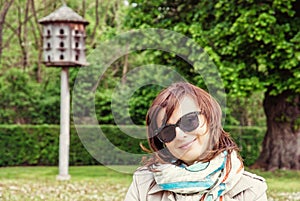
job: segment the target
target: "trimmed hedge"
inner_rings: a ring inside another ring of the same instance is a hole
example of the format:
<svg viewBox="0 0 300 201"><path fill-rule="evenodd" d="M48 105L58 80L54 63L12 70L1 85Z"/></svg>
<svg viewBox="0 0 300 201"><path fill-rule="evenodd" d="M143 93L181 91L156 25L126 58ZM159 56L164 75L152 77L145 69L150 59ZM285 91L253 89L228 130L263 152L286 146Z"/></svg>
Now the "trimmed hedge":
<svg viewBox="0 0 300 201"><path fill-rule="evenodd" d="M0 166L38 165L58 165L59 141L60 126L56 125L0 125ZM123 133L117 126L109 125L102 125L101 129L105 136L100 137L91 133L95 133L92 127L85 127L87 135L85 136L80 135L80 139L75 128L71 126L70 131L70 146L69 161L70 165L93 165L100 164L99 161L103 164L112 164L127 165L137 162L117 152L121 150L126 152L139 154L143 153L139 146L140 143L147 145L146 139L140 139L131 137ZM259 155L261 149L261 145L266 129L257 127L236 127L228 126L224 129L230 132L233 138L239 146L246 166L253 164ZM135 136L145 136L145 127L138 127L140 128L126 126L127 132L131 133ZM117 151L109 151L108 144L103 137L107 138ZM87 152L82 142L90 142L89 148L94 147ZM137 154L138 160L140 160L140 156ZM87 141L85 140L91 138Z"/></svg>

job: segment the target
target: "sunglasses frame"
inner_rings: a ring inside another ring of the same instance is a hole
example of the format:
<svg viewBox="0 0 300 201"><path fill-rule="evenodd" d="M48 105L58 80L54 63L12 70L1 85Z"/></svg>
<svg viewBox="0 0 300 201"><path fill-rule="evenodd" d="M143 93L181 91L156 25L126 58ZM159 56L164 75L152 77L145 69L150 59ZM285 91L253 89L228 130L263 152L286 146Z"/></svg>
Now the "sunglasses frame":
<svg viewBox="0 0 300 201"><path fill-rule="evenodd" d="M178 127L185 132L190 132L196 129L199 125L199 123L197 127L190 131L185 131L184 129L180 128L180 124L182 119L183 118L188 115L195 114L197 115L197 118L199 122L199 118L198 115L201 114L201 111L193 111L195 112L191 112L184 115L178 119L178 121L174 124L166 124L162 126L154 131L155 135L162 143L168 143L172 141L176 138L176 132L174 132L174 136L170 141L166 141L162 140L160 136L160 132L167 127L174 127L174 131L175 130L177 126Z"/></svg>

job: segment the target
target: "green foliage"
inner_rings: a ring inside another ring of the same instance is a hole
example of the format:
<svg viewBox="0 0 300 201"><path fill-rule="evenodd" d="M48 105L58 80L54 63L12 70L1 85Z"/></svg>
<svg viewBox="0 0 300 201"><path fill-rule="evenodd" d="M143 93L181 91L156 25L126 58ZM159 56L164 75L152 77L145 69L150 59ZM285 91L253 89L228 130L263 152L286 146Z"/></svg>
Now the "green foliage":
<svg viewBox="0 0 300 201"><path fill-rule="evenodd" d="M251 96L245 97L239 97L227 96L227 102L226 121L226 125L248 126L266 126L266 118L265 116L262 102L263 98L263 92L254 92Z"/></svg>
<svg viewBox="0 0 300 201"><path fill-rule="evenodd" d="M0 128L0 166L31 165L58 165L59 136L59 126L53 125L42 125L38 126L26 125L2 125ZM147 147L147 140L145 139L131 137L123 133L117 126L107 125L102 125L100 130L105 134L105 138L95 135L82 135L78 136L74 127L71 127L70 142L70 165L92 165L99 164L99 161L107 165L112 164L118 164L129 165L135 162L131 157L124 157L117 152L113 152L109 146L106 140L108 140L114 145L114 149L119 149L129 153L138 154L145 154L140 147L140 143ZM242 156L245 160L245 165L249 165L253 163L258 156L261 149L261 143L266 129L255 127L235 127L229 126L224 129L230 132L232 136L240 147ZM137 128L132 126L127 126L125 130L133 136L146 136L144 127ZM82 142L90 142L88 152L85 148ZM85 127L87 132L93 131L93 127ZM138 155L138 162L142 157ZM86 140L90 137L90 141ZM96 161L92 156L96 157Z"/></svg>
<svg viewBox="0 0 300 201"><path fill-rule="evenodd" d="M112 90L103 88L104 89L101 89L97 90L95 97L96 101L95 102L96 113L98 121L101 124L114 124L114 120L111 111L111 104Z"/></svg>
<svg viewBox="0 0 300 201"><path fill-rule="evenodd" d="M29 165L58 165L59 136L60 130L59 126L53 125L42 125L38 126L26 125L22 126L14 125L2 125L0 130L0 166ZM70 151L69 155L70 159L70 165L90 165L99 164L99 162L93 158L87 150L86 150L76 132L75 128L71 126L70 141ZM116 146L131 153L141 153L139 146L140 140L127 137L115 126L103 126L102 129L104 133L110 133L106 137ZM104 157L98 158L106 164L123 164L127 165L132 163L130 161L125 158L121 158L117 155L108 154L106 144L100 138L93 142L102 152L96 153Z"/></svg>
<svg viewBox="0 0 300 201"><path fill-rule="evenodd" d="M32 126L2 125L0 135L1 151L0 166L27 165L58 165L59 135L59 126L48 126L50 125ZM79 165L84 163L97 164L89 155L82 146L76 135L72 135L71 140L72 145L70 149L70 164L75 164Z"/></svg>
<svg viewBox="0 0 300 201"><path fill-rule="evenodd" d="M139 29L150 27L176 31L189 37L198 43L208 54L215 63L222 78L227 96L226 123L232 125L266 125L262 102L265 94L274 97L288 91L293 95L300 96L300 70L299 65L300 51L300 21L299 2L294 0L258 1L211 0L197 1L192 0L180 1L159 0L149 1L142 0L136 1L129 1L131 6L128 10L125 22L125 26L132 28ZM202 74L195 74L200 67L194 64L194 71L191 69L187 80L205 89L205 83L214 83L214 80L203 80ZM157 63L164 63L164 59L157 57L152 59ZM175 68L182 69L188 69L183 65ZM294 111L298 111L299 107L295 106ZM210 69L209 65L201 68ZM296 125L292 126L294 129L298 127L295 121ZM191 56L200 56L187 53ZM185 54L185 50L180 50Z"/></svg>
<svg viewBox="0 0 300 201"><path fill-rule="evenodd" d="M300 5L293 0L285 1L281 0L275 1L240 1L238 2L230 0L214 1L195 1L191 0L182 2L178 1L175 2L155 0L157 1L129 1L136 4L128 12L126 26L134 28L141 28L150 27L163 28L176 31L186 35L197 41L210 55L218 67L223 79L228 93L237 97L246 96L257 90L269 89L271 94L275 95L287 90L291 90L298 94L300 89L299 74L299 28L300 20L298 11Z"/></svg>
<svg viewBox="0 0 300 201"><path fill-rule="evenodd" d="M248 166L254 163L260 154L262 147L261 147L266 129L261 127L244 127L230 126L226 126L224 129L229 132L232 137L238 145L239 146L241 155L244 160L245 165Z"/></svg>
<svg viewBox="0 0 300 201"><path fill-rule="evenodd" d="M38 102L38 98L34 97L40 97L40 92L37 90L38 86L30 82L30 78L26 71L14 68L7 71L3 74L0 79L1 87L1 97L0 104L3 109L0 114L2 122L15 123L27 123L26 121L33 118L35 114L31 113L35 110L36 103Z"/></svg>
<svg viewBox="0 0 300 201"><path fill-rule="evenodd" d="M58 146L50 146L53 144L57 144L58 139L55 135L51 134L51 127L47 126L42 126L34 128L33 126L22 126L12 125L10 126L1 126L1 136L0 134L1 142L1 166L24 165L32 165L41 164L41 162L45 164L57 164L57 158Z"/></svg>
<svg viewBox="0 0 300 201"><path fill-rule="evenodd" d="M227 45L227 23L216 26L214 31L208 33L214 18L208 18L214 15L214 7L221 9L216 14L220 19L224 10L232 10L233 4L227 4L226 1L197 3L191 0L184 2L160 1L139 1L129 2L129 6L125 6L124 1L107 1L99 3L89 0L81 2L70 0L66 4L91 23L86 27L87 37L86 44L87 50L86 54L89 62L94 58L88 57L95 51L101 52L100 46L103 42L113 38L125 30L135 28L158 27L176 31L195 40L207 50L215 62L220 65L220 72L228 85L227 91L238 96L237 100L230 99L234 103L227 106L232 105L248 92L256 88L261 88L260 78L255 76L241 79L238 73L248 66L239 61L236 65L230 61L221 61L222 57L216 50L214 46L207 45L209 39L218 47L223 45L222 54L240 55L234 44ZM60 90L60 68L46 68L42 63L40 31L42 27L38 24L37 20L49 14L62 5L62 1L54 1L32 2L21 0L12 4L3 27L2 59L0 65L0 93L1 97L0 104L0 124L59 124ZM72 91L79 69L70 68L70 84L72 101L81 98L82 102L78 104L78 108L72 108L72 113L79 114L83 117L91 115L92 104L85 110L87 105L95 98L95 109L98 121L102 124L115 124L111 109L112 97L116 86L120 83L127 85L135 81L136 77L130 79L123 76L137 67L153 63L171 67L173 69L189 81L205 89L207 83L216 82L212 79L204 81L199 72L179 56L194 60L198 57L197 53L189 52L189 48L177 45L180 56L171 52L166 52L154 49L140 49L115 60L101 77L101 83L97 86L91 86L87 83L82 83L82 88L91 90L89 94L79 94L80 97L73 97ZM135 91L128 101L128 112L135 124L144 124L144 117L151 102L158 92L158 86L145 86ZM160 42L160 34L146 38L152 40L140 40L136 37L136 44L132 44L133 47L143 47L143 46L163 43L172 46L177 42L172 35ZM256 27L266 27L268 32L278 21L272 13L261 13ZM247 16L257 16L252 12L244 10L245 16L240 18L235 24L230 33L235 35L234 31L241 32L244 24L249 22ZM236 108L227 108L227 123L231 124L242 125ZM289 87L297 90L300 76L300 70L292 68L293 61L288 64L292 69L293 76L288 79ZM274 7L289 16L294 15L288 2L275 1ZM155 79L162 82L162 76L157 71L139 74L139 79ZM260 60L259 70L266 70L269 64L265 57L256 57ZM297 22L286 20L283 25L290 34L298 27L284 24ZM290 44L283 41L278 47L278 54L284 49L291 48ZM99 78L98 72L88 72L85 79L95 79ZM290 39L295 47L299 47L299 34ZM245 102L240 101L239 109L247 106ZM124 123L128 124L125 113L119 115L125 119ZM295 58L299 59L300 51L295 51ZM262 40L266 40L263 31ZM246 38L238 35L240 40ZM252 28L248 34L253 34ZM292 77L299 78L293 81ZM213 40L205 36L211 36ZM215 41L214 37L221 41ZM201 20L206 20L201 24ZM250 118L255 119L252 115Z"/></svg>
<svg viewBox="0 0 300 201"><path fill-rule="evenodd" d="M23 124L59 124L60 104L60 68L46 68L42 63L42 27L38 22L38 20L59 8L63 2L59 0L38 2L21 0L19 1L14 1L8 11L5 21L1 22L2 32L0 35L1 39L0 70L0 93L1 97L0 104L0 124L12 124L16 123ZM90 22L86 29L87 35L86 46L87 48L86 55L92 52L97 46L99 41L105 40L115 36L117 31L120 31L124 3L115 0L102 2L89 0L81 2L70 0L66 4ZM79 69L72 68L70 71L70 84L71 92ZM103 117L105 123L112 123L112 115ZM102 103L96 104L101 106L110 101L108 95L104 94L105 98ZM108 77L108 83L112 81L115 77ZM0 3L1 11L6 6ZM118 64L114 64L113 68L119 68ZM106 93L107 86L101 93ZM90 110L81 112L89 114ZM101 115L106 112L99 111ZM82 86L86 88L91 86Z"/></svg>
<svg viewBox="0 0 300 201"><path fill-rule="evenodd" d="M43 84L39 84L32 80L26 70L15 68L11 68L4 73L0 78L0 96L1 94L0 106L2 109L0 112L0 124L12 124L16 123L21 124L59 123L59 106L60 102L59 85L59 80L54 78L50 75L49 76L49 80Z"/></svg>
<svg viewBox="0 0 300 201"><path fill-rule="evenodd" d="M148 109L150 106L150 104L154 99L157 95L161 89L161 87L155 85L151 85L149 86L145 86L140 88L134 93L129 102L130 115L132 118L132 120L135 124L140 125L145 125L145 119Z"/></svg>

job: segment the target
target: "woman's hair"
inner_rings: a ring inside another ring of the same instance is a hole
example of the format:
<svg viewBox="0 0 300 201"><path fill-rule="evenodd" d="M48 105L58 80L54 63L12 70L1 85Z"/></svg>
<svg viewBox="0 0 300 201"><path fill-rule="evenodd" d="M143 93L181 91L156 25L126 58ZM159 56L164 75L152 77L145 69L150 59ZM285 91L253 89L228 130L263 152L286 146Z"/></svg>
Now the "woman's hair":
<svg viewBox="0 0 300 201"><path fill-rule="evenodd" d="M199 157L199 161L205 162L209 161L222 152L226 150L230 153L234 150L238 151L238 148L236 144L231 138L228 133L223 130L221 120L222 122L222 112L220 107L216 100L208 93L204 90L189 83L185 82L179 82L171 85L167 88L160 92L158 96L154 100L147 113L146 118L148 141L151 150L147 150L153 153L153 157L144 162L147 167L157 163L169 163L176 158L171 154L167 148L158 138L155 132L159 126L157 121L158 115L163 114L162 125L166 124L174 111L178 106L183 97L189 96L194 99L200 110L202 115L204 115L207 123L207 131L209 135L209 144L206 152ZM182 161L176 159L177 163L182 163ZM146 151L145 147L141 147Z"/></svg>

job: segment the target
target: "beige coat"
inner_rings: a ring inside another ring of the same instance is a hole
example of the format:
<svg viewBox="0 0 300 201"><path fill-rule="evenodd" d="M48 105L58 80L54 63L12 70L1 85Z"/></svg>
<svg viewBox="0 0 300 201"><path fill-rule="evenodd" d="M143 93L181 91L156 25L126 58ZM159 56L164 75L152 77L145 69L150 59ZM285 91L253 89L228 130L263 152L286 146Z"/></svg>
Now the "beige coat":
<svg viewBox="0 0 300 201"><path fill-rule="evenodd" d="M150 171L143 169L145 170L140 170L135 172L133 176L133 181L125 197L125 201L176 201L175 197L173 193L168 191L163 191L155 182L153 175ZM267 201L266 190L267 190L267 186L263 178L251 173L245 171L240 180L234 188L224 195L226 201ZM186 198L181 200L187 200Z"/></svg>

